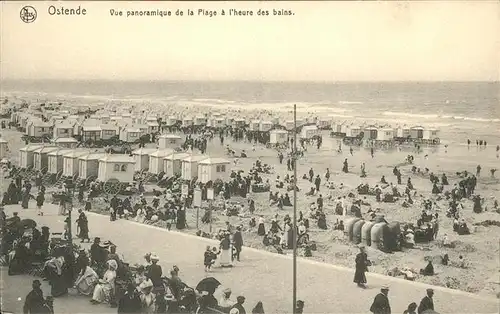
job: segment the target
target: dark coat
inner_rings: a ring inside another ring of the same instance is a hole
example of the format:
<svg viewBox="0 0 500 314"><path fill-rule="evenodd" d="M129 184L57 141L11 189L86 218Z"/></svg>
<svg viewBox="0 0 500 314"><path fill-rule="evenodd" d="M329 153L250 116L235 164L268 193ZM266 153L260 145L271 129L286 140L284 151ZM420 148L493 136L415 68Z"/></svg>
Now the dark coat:
<svg viewBox="0 0 500 314"><path fill-rule="evenodd" d="M370 312L374 314L391 314L391 310L388 297L382 293L378 293L374 300L370 308Z"/></svg>
<svg viewBox="0 0 500 314"><path fill-rule="evenodd" d="M134 292L132 293L126 292L120 300L119 300L117 313L140 313L141 311L141 301L138 294Z"/></svg>
<svg viewBox="0 0 500 314"><path fill-rule="evenodd" d="M365 284L367 281L365 273L367 270L368 261L366 253L359 253L356 255L355 264L355 274L354 279L353 281L358 284Z"/></svg>
<svg viewBox="0 0 500 314"><path fill-rule="evenodd" d="M430 296L425 296L421 301L418 307L417 312L419 314L421 314L427 310L434 310L434 306L432 298L428 297Z"/></svg>
<svg viewBox="0 0 500 314"><path fill-rule="evenodd" d="M23 312L24 314L33 313L40 313L43 311L44 303L45 305L45 300L43 296L43 291L40 289L34 289L26 296L25 303L23 308Z"/></svg>
<svg viewBox="0 0 500 314"><path fill-rule="evenodd" d="M233 242L235 247L240 248L243 246L243 240L242 235L240 231L236 231L233 235Z"/></svg>

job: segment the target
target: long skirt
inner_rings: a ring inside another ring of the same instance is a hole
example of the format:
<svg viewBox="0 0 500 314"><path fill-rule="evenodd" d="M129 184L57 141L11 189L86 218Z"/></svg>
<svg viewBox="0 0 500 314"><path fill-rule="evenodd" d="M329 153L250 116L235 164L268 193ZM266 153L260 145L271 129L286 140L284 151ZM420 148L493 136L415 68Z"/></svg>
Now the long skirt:
<svg viewBox="0 0 500 314"><path fill-rule="evenodd" d="M264 236L266 234L265 229L265 227L263 223L260 223L258 226L258 230L257 232L259 236Z"/></svg>
<svg viewBox="0 0 500 314"><path fill-rule="evenodd" d="M365 276L365 271L361 269L356 269L353 282L359 284L363 284L367 283L366 274Z"/></svg>
<svg viewBox="0 0 500 314"><path fill-rule="evenodd" d="M23 195L22 199L22 203L21 205L23 209L27 209L29 204L29 195L25 196L27 195Z"/></svg>
<svg viewBox="0 0 500 314"><path fill-rule="evenodd" d="M96 285L98 281L98 278L92 276L88 276L82 280L81 281L76 287L77 291L81 294L88 296L92 295L93 292Z"/></svg>
<svg viewBox="0 0 500 314"><path fill-rule="evenodd" d="M230 266L231 264L232 259L231 256L231 250L229 249L225 250L221 250L220 259L219 258L220 264L220 266Z"/></svg>
<svg viewBox="0 0 500 314"><path fill-rule="evenodd" d="M104 302L110 302L112 297L112 293L113 287L109 283L107 284L98 284L95 286L92 299L101 303Z"/></svg>
<svg viewBox="0 0 500 314"><path fill-rule="evenodd" d="M51 293L53 297L58 297L64 295L68 293L68 287L66 282L63 276L62 275L58 275L55 271L51 269L49 272L50 276L48 277L51 288Z"/></svg>

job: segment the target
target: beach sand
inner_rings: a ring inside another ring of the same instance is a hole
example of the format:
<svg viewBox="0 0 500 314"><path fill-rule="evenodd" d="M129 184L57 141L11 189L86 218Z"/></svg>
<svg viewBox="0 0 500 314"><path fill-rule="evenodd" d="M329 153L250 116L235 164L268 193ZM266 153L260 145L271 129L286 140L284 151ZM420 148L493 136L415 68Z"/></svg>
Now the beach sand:
<svg viewBox="0 0 500 314"><path fill-rule="evenodd" d="M335 198L353 192L360 183L368 183L372 186L378 183L383 174L389 182L397 183L391 169L397 165L402 173L403 184L410 176L417 191L413 205L407 209L401 206L402 200L392 204L376 202L373 196L366 196L373 209L378 207L388 221L410 222L415 223L422 210L421 202L427 198L435 199L430 192L432 187L427 176L411 175L411 166L403 162L409 153L415 156L414 165L422 169L428 168L436 174L446 173L451 185L457 182L456 172L466 170L474 174L477 165L481 164L483 169L476 191L486 199L485 204L489 210L480 214L472 213L472 201L465 201L462 213L472 231L472 235L458 236L452 229L452 220L445 217L446 205L444 201L437 201L441 209L438 240L416 249L388 254L368 247L368 255L373 264L369 271L384 274L396 267L409 267L417 270L425 267L427 258L432 258L437 275L428 277L418 277L417 281L485 295L496 295L500 293L499 276L499 227L474 227L474 223L490 220L500 221L499 213L491 211L493 198L500 199L500 179L490 177L489 169L498 166L493 143L486 149L478 150L474 145L469 149L465 146L450 146L445 154L443 146L433 150L424 148L424 152L417 155L410 149L388 152L376 151L374 159L370 157L369 150L354 148L354 156L350 156L348 147L343 146L343 153L337 153L338 140L330 138L326 131L323 135L323 145L319 151L311 145L303 158L298 161L298 183L300 190L297 200L297 210L306 213L311 203L316 201L317 196L309 197L304 195L311 187L310 181L299 179L312 167L322 178L321 194L325 197L330 194ZM311 258L315 260L354 268L354 258L358 251L357 247L348 241L343 232L332 230L333 223L338 219L346 218L334 214L333 202L325 201L324 211L327 215L328 231L319 230L312 221L309 238L317 243L318 249ZM249 170L257 158L274 167L273 174L261 175L271 183L271 191L278 191L273 185L277 175L283 178L286 174L286 163L279 165L276 151L258 145L253 153L251 144L242 142L233 143L227 138L224 145L228 144L238 154L245 149L249 158L239 158L235 169ZM224 228L226 220L235 225L242 224L244 228L243 238L246 246L263 249L262 238L257 236L256 229L248 229L249 214L246 207L243 212L246 217L224 217L218 213L214 214L213 230ZM252 193L247 197L255 200L256 210L254 217L262 214L268 223L276 213L282 221L284 214L293 214L292 207L285 207L282 211L269 207L268 193ZM254 111L232 110L232 114L250 119L257 117L280 117L283 121L291 118L289 107L276 112ZM18 149L23 146L18 131L2 130L2 137L9 141L12 161L16 163ZM448 252L453 265L460 254L466 258L470 265L467 269L440 265L438 257ZM207 153L212 156L226 157L225 150L216 137L209 145ZM331 170L331 180L336 186L343 182L345 189L326 190L324 177L326 167ZM189 112L192 117L211 109L186 106L176 109L176 113ZM196 233L196 210L188 210L189 233ZM441 244L442 234L446 234L457 247L445 249ZM348 158L351 174L341 173L342 160ZM364 161L368 177L360 178L360 166ZM158 111L172 113L172 107L166 107ZM208 232L209 227L200 223L200 229ZM363 205L362 213L366 213L369 207ZM404 193L404 185L397 187ZM154 109L150 106L144 108L148 111ZM280 193L285 193L287 189L281 189ZM429 159L423 158L428 153ZM200 209L200 220L203 213Z"/></svg>

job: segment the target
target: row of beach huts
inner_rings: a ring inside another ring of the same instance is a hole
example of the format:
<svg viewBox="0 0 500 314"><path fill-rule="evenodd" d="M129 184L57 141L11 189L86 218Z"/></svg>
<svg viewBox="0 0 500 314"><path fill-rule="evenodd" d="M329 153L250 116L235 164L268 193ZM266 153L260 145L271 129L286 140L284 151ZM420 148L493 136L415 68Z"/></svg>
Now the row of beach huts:
<svg viewBox="0 0 500 314"><path fill-rule="evenodd" d="M68 177L86 180L95 179L104 182L111 180L116 180L126 183L133 183L136 172L141 172L156 175L163 173L168 177L180 175L183 180L190 181L197 177L199 182L204 183L218 179L227 180L230 174L231 161L221 158L215 158L210 156L177 151L173 149L140 148L129 154L112 154L77 148L66 148L49 144L29 144L19 150L19 165L21 169L33 169L49 175L54 175L58 177Z"/></svg>

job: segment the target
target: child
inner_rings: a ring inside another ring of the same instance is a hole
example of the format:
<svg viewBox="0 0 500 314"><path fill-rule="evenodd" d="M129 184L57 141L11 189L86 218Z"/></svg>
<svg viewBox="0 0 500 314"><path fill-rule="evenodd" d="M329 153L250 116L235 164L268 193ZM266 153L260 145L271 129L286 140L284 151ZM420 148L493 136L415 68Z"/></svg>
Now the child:
<svg viewBox="0 0 500 314"><path fill-rule="evenodd" d="M205 271L210 271L211 267L215 262L215 261L217 258L218 253L215 252L217 252L217 248L214 247L211 251L211 246L207 246L204 255L204 261Z"/></svg>

